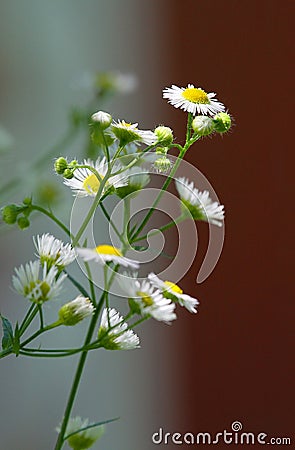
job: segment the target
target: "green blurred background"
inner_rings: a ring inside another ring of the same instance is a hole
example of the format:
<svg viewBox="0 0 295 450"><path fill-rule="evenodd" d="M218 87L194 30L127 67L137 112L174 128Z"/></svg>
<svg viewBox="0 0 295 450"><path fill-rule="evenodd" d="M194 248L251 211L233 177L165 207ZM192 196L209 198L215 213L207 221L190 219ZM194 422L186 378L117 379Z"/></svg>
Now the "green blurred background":
<svg viewBox="0 0 295 450"><path fill-rule="evenodd" d="M20 201L34 189L43 189L44 179L61 187L61 201L55 206L57 213L66 217L72 206L72 196L52 171L52 156L41 170L31 171L31 163L56 144L68 129L69 109L76 106L85 107L92 98L89 80L95 72L116 71L133 74L138 80L138 89L130 95L118 95L103 104L93 103L94 111L102 107L111 112L114 117L139 122L143 129L152 127L160 121L162 84L158 74L163 61L160 57L162 49L159 37L161 18L158 2L139 2L135 0L89 0L84 2L76 0L53 1L33 0L13 0L0 2L0 55L1 61L0 84L0 123L13 139L10 149L1 153L1 186L22 175L24 179L21 187L11 194L4 192L1 201ZM166 389L164 379L160 387L157 380L160 368L152 364L152 354L161 327L163 362L167 364L165 326L152 325L141 328L142 350L130 352L98 352L90 357L73 413L94 421L120 416L121 420L107 427L106 434L95 448L113 449L148 448L153 422L157 416L158 390L164 395ZM11 357L1 361L0 376L1 394L0 448L4 450L51 449L56 438L55 429L61 418L76 364L77 358L58 360L42 360ZM35 258L31 235L48 231L63 239L65 238L56 227L43 218L36 218L29 230L21 231L13 227L1 232L1 312L13 321L20 320L25 310L26 301L12 291L11 278L14 267ZM86 323L71 330L63 330L67 337L57 334L41 341L58 346L61 338L71 345L80 342L86 328ZM85 139L83 134L66 149L59 148L55 156L67 153L74 157L79 155ZM47 306L48 320L55 320L56 309ZM100 233L107 233L105 223Z"/></svg>

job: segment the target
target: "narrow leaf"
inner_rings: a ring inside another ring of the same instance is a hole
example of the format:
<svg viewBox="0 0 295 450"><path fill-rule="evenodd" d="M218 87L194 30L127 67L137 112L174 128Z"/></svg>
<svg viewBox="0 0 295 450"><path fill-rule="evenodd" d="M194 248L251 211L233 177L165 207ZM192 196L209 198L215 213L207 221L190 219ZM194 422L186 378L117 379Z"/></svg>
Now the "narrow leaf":
<svg viewBox="0 0 295 450"><path fill-rule="evenodd" d="M94 423L75 431L71 433L66 436L65 436L64 440L66 440L70 437L74 435L87 430L88 429L103 425L109 423L116 421L120 419L120 417L118 417L116 418L110 419L99 422Z"/></svg>
<svg viewBox="0 0 295 450"><path fill-rule="evenodd" d="M2 322L3 333L2 342L2 346L3 350L7 349L13 346L14 340L13 335L13 331L12 326L9 320L0 314L0 315Z"/></svg>

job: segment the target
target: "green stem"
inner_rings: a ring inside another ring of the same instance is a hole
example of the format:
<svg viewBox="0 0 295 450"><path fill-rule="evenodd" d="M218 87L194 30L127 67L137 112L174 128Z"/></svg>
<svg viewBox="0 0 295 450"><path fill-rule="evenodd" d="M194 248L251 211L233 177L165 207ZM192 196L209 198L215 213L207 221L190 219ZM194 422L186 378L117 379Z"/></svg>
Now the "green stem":
<svg viewBox="0 0 295 450"><path fill-rule="evenodd" d="M31 207L32 210L36 210L42 213L47 216L52 220L61 228L62 228L65 233L71 238L73 237L70 231L60 220L56 218L56 216L42 207L41 206L35 205L32 204Z"/></svg>
<svg viewBox="0 0 295 450"><path fill-rule="evenodd" d="M88 352L87 350L84 350L81 355L76 371L66 407L62 423L60 430L55 447L55 450L59 450L63 447L65 433L72 409L82 374L85 364ZM86 337L84 342L84 346L87 346L90 342L92 338L97 321L105 299L106 291L102 295L99 303L92 318Z"/></svg>
<svg viewBox="0 0 295 450"><path fill-rule="evenodd" d="M131 243L135 242L133 241L139 234L143 229L147 223L154 212L156 207L161 199L164 193L168 188L186 152L186 147L183 147L181 152L180 152L176 161L170 173L162 187L162 188L149 211L144 218L142 222L135 232L133 234L131 238Z"/></svg>
<svg viewBox="0 0 295 450"><path fill-rule="evenodd" d="M99 186L99 188L92 205L88 212L86 217L83 222L78 232L72 242L73 247L77 246L82 235L85 230L95 211L101 199L101 195L111 172L110 168L109 167L105 176L102 180Z"/></svg>
<svg viewBox="0 0 295 450"><path fill-rule="evenodd" d="M38 308L33 302L29 309L20 326L19 331L19 336L21 336L25 331L28 327L37 313L38 312Z"/></svg>
<svg viewBox="0 0 295 450"><path fill-rule="evenodd" d="M185 154L188 149L196 140L191 140L191 124L194 116L190 113L188 115L187 125L186 140L184 147L177 145L178 150L179 148L179 153L175 163L161 190L148 213L146 215L141 224L133 234L131 240L131 244L133 241L133 239L137 237L147 223L154 212L156 207L161 199L164 193L168 188Z"/></svg>
<svg viewBox="0 0 295 450"><path fill-rule="evenodd" d="M119 231L116 226L111 219L111 218L108 213L102 202L101 201L100 206L101 208L103 213L108 221L111 225L115 232L121 241L122 237Z"/></svg>
<svg viewBox="0 0 295 450"><path fill-rule="evenodd" d="M182 216L181 214L179 217L174 220L171 221L165 225L157 229L142 236L140 236L132 240L133 243L136 242L146 239L147 237L151 237L155 235L160 232L164 231L181 222L184 218L183 214Z"/></svg>

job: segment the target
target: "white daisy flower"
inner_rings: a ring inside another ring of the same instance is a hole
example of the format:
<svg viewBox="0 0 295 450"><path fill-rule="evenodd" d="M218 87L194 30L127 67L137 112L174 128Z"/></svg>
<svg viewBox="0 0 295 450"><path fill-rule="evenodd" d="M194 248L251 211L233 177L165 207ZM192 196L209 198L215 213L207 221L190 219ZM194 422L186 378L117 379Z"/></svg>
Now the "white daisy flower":
<svg viewBox="0 0 295 450"><path fill-rule="evenodd" d="M84 429L91 425L88 419L81 419L81 417L73 417L75 418L70 418L67 426L65 436L70 436L66 439L69 445L73 450L80 449L86 449L91 447L103 434L105 429L104 425L94 426L85 430ZM60 432L60 427L57 427L55 431Z"/></svg>
<svg viewBox="0 0 295 450"><path fill-rule="evenodd" d="M189 85L185 88L174 85L170 88L165 88L163 91L163 98L169 99L167 101L175 107L183 109L185 111L194 115L198 114L207 115L205 114L214 115L225 110L225 108L223 104L215 99L215 93L207 93L201 88L197 88L191 84L187 84Z"/></svg>
<svg viewBox="0 0 295 450"><path fill-rule="evenodd" d="M193 313L197 313L195 306L199 304L198 300L188 295L183 293L182 289L177 285L170 281L163 281L157 277L157 275L153 273L149 273L148 278L152 285L161 290L162 293L165 297L170 298L186 308L189 312Z"/></svg>
<svg viewBox="0 0 295 450"><path fill-rule="evenodd" d="M44 265L42 272L41 279L39 274L41 266L39 261L27 263L25 266L21 265L19 269L15 269L16 275L14 275L12 280L14 288L22 295L35 303L41 304L55 297L59 294L62 284L67 275L62 273L57 279L58 269L54 266L48 271L46 263Z"/></svg>
<svg viewBox="0 0 295 450"><path fill-rule="evenodd" d="M95 309L90 299L83 296L79 295L72 301L65 304L60 308L59 313L59 319L63 325L70 326L74 326L85 318L92 315Z"/></svg>
<svg viewBox="0 0 295 450"><path fill-rule="evenodd" d="M138 130L138 123L133 124L125 122L124 120L120 121L120 120L112 124L112 132L116 138L120 141L120 145L124 146L132 142L140 144L143 143L147 145L151 145L155 143L158 139L154 132L147 130Z"/></svg>
<svg viewBox="0 0 295 450"><path fill-rule="evenodd" d="M48 233L38 236L32 238L37 251L37 255L40 259L41 265L47 264L47 269L54 265L62 270L66 266L73 262L75 259L76 255L74 250L69 243L64 244L61 240L57 239L53 236Z"/></svg>
<svg viewBox="0 0 295 450"><path fill-rule="evenodd" d="M131 275L125 272L120 279L122 288L126 293L130 299L134 302L133 306L136 312L144 316L150 316L159 321L169 322L176 319L176 315L174 312L175 308L175 304L171 302L171 300L164 297L161 292L157 289L147 280L140 281L136 278L137 274Z"/></svg>
<svg viewBox="0 0 295 450"><path fill-rule="evenodd" d="M190 212L195 220L203 220L221 227L223 225L224 215L224 206L215 201L215 203L209 196L209 191L200 191L194 187L194 183L183 177L176 179L176 187L179 194L182 202L185 206Z"/></svg>
<svg viewBox="0 0 295 450"><path fill-rule="evenodd" d="M98 334L98 338L102 346L107 349L112 350L127 350L132 349L139 348L139 337L130 329L128 329L128 324L124 322L124 318L113 308L105 308L102 314L101 322Z"/></svg>
<svg viewBox="0 0 295 450"><path fill-rule="evenodd" d="M132 260L128 258L124 257L120 250L110 245L100 245L93 249L87 248L77 248L76 250L79 256L85 261L89 261L93 260L99 264L104 265L108 262L112 262L116 264L119 264L125 267L135 268L135 269L139 268L139 262Z"/></svg>
<svg viewBox="0 0 295 450"><path fill-rule="evenodd" d="M100 183L99 179L96 176L90 169L86 168L79 168L74 171L73 178L69 179L64 179L63 181L65 185L69 186L78 197L83 197L90 196L95 197L99 189ZM87 165L93 167L98 173L102 180L107 172L108 166L105 158L99 159L95 162L88 160L84 160L83 165ZM112 188L116 188L124 185L127 183L122 178L121 174L117 175L111 176L108 179L103 191L103 195ZM122 166L116 162L113 167L113 173L114 173L122 169Z"/></svg>

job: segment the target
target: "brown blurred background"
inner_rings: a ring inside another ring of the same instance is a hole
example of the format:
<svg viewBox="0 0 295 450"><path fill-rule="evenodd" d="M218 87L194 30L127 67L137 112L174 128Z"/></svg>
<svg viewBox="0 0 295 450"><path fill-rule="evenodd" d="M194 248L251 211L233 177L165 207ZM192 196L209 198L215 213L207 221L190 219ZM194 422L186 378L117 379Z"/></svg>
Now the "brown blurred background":
<svg viewBox="0 0 295 450"><path fill-rule="evenodd" d="M263 431L270 436L294 436L294 289L293 283L294 165L295 161L291 143L293 107L291 110L294 70L293 36L294 2L285 0L205 2L188 0L183 2L171 1L165 19L167 51L169 55L169 72L165 69L165 83L185 86L189 82L217 92L236 120L232 132L221 139L217 137L199 142L187 155L187 159L208 176L226 209L226 238L223 253L213 274L203 284L196 286L194 281L206 248L207 226L200 224L200 248L196 262L181 284L201 301L198 317L185 315L176 323L177 333L172 336L173 360L171 375L173 382L173 399L167 400L166 407L173 410L176 431L213 431L231 430L231 423L236 420L242 422L244 431L254 432ZM171 109L166 111L177 134L181 135L184 124L183 113Z"/></svg>

